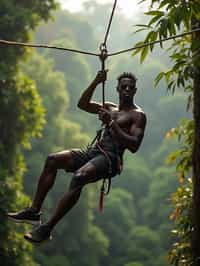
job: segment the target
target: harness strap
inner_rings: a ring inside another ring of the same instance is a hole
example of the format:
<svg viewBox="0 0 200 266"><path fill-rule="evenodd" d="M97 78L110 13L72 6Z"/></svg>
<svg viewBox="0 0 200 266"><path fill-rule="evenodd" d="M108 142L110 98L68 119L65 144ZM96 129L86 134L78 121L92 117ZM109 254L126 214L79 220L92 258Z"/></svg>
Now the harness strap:
<svg viewBox="0 0 200 266"><path fill-rule="evenodd" d="M99 142L97 142L96 146L97 146L99 150L103 153L107 160L109 164L109 171L108 169L109 172L109 176L112 172L112 163L110 158L106 151L100 146Z"/></svg>
<svg viewBox="0 0 200 266"><path fill-rule="evenodd" d="M99 211L102 212L103 210L104 196L109 194L110 189L111 185L111 181L112 165L111 160L106 151L102 148L98 142L97 142L96 146L97 146L99 150L103 153L107 160L109 164L109 174L108 178L104 178L103 181L101 188L100 194L99 205ZM108 179L108 182L107 191L105 191L105 187L106 179Z"/></svg>
<svg viewBox="0 0 200 266"><path fill-rule="evenodd" d="M103 181L100 192L99 205L99 211L101 212L103 211L104 203L104 196L109 194L110 189L111 185L111 177L108 178L108 183L107 192L105 192L105 185L106 179L103 179Z"/></svg>
<svg viewBox="0 0 200 266"><path fill-rule="evenodd" d="M97 130L97 134L96 135L92 141L90 145L90 146L94 146L93 145L95 142L100 140L103 129L104 128L99 128L101 129Z"/></svg>
<svg viewBox="0 0 200 266"><path fill-rule="evenodd" d="M102 132L104 128L101 128L101 129L97 131L97 135L95 137L92 141L90 145L93 146L95 142L98 149L100 150L107 160L109 165L109 169L108 170L109 174L108 177L103 179L103 181L100 192L99 205L99 211L101 212L103 211L104 203L104 196L108 195L110 191L111 185L111 181L112 167L112 163L110 158L106 151L102 148L99 142L100 138L101 138ZM118 174L120 174L122 170L122 162L120 157L118 155ZM107 189L107 191L105 187L106 183L107 179L108 180Z"/></svg>

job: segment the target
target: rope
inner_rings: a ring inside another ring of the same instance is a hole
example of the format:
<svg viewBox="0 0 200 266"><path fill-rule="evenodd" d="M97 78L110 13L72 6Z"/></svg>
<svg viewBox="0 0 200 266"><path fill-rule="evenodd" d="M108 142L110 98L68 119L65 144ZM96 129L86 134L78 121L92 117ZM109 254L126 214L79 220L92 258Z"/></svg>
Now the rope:
<svg viewBox="0 0 200 266"><path fill-rule="evenodd" d="M115 8L116 8L117 0L115 0L113 6L111 14L108 25L104 39L104 41L100 46L100 51L101 53L99 57L101 61L101 70L104 71L105 71L105 60L106 60L108 56L107 47L107 40L110 29L114 14ZM111 177L110 175L112 171L111 161L109 157L106 152L102 149L100 145L99 146L97 142L97 146L107 159L109 163L109 172L108 183L107 192L105 192L105 190L106 178L103 179L103 182L101 187L99 203L99 211L102 211L103 209L104 196L109 194L110 189L111 185ZM104 108L105 106L105 81L103 81L102 86L102 104Z"/></svg>
<svg viewBox="0 0 200 266"><path fill-rule="evenodd" d="M112 53L108 53L108 56L113 56L128 52L141 48L155 44L164 42L172 39L179 38L183 36L185 36L193 33L196 32L200 31L200 28L196 28L196 29L180 34L174 35L167 38L162 39L155 41L149 42L143 43L145 44L138 45L132 48L127 49Z"/></svg>
<svg viewBox="0 0 200 266"><path fill-rule="evenodd" d="M46 45L35 44L18 42L11 41L5 40L0 40L0 45L22 46L39 48L43 48L54 49L72 52L73 53L79 53L87 55L98 56L99 58L100 54L86 51L78 50L71 48L67 48L54 46ZM167 38L161 39L156 41L150 42L145 43L141 45L138 45L134 47L128 49L122 50L115 52L106 54L110 57L117 55L121 55L120 54L133 51L137 49L141 48L155 44L160 43L173 39L179 38L183 36L189 35L195 32L199 32L200 30L200 28L196 28L196 29L180 34L171 36Z"/></svg>
<svg viewBox="0 0 200 266"><path fill-rule="evenodd" d="M47 45L35 44L19 42L3 40L0 40L0 44L6 45L23 46L27 47L42 48L54 49L59 50L68 51L70 52L83 54L95 56L99 56L99 54L86 51L78 50L72 48L68 48L53 46Z"/></svg>
<svg viewBox="0 0 200 266"><path fill-rule="evenodd" d="M113 6L109 21L106 31L103 43L101 43L100 48L100 53L99 57L101 61L101 70L104 71L105 69L105 61L107 58L108 53L107 50L107 40L109 33L113 18L115 9L116 8L117 0L115 0ZM103 108L105 105L105 80L102 84L102 102Z"/></svg>
<svg viewBox="0 0 200 266"><path fill-rule="evenodd" d="M106 45L102 43L100 46L100 52L101 52L99 56L99 58L101 62L101 71L105 71L105 60L106 60L108 56L106 55L108 55ZM104 108L105 106L105 81L103 81L102 84L102 104Z"/></svg>
<svg viewBox="0 0 200 266"><path fill-rule="evenodd" d="M110 29L114 14L115 8L116 8L117 0L115 0L114 5L113 3L113 8L111 14L108 25L104 39L104 40L103 44L106 45L108 36Z"/></svg>

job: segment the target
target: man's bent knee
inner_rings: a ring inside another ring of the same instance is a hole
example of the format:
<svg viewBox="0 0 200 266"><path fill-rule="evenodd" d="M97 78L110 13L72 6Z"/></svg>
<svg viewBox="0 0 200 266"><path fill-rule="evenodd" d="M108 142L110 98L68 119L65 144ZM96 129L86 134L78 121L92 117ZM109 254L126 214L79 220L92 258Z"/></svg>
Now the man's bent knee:
<svg viewBox="0 0 200 266"><path fill-rule="evenodd" d="M49 154L46 160L45 167L46 170L56 170L57 169L56 164L56 158L55 154Z"/></svg>
<svg viewBox="0 0 200 266"><path fill-rule="evenodd" d="M84 171L76 171L74 174L72 179L70 185L69 189L71 190L76 189L82 189L85 184L86 186L87 182L87 173Z"/></svg>
<svg viewBox="0 0 200 266"><path fill-rule="evenodd" d="M76 189L80 188L81 189L87 184L95 181L96 171L95 167L91 164L89 163L87 164L75 172L70 184L70 189Z"/></svg>

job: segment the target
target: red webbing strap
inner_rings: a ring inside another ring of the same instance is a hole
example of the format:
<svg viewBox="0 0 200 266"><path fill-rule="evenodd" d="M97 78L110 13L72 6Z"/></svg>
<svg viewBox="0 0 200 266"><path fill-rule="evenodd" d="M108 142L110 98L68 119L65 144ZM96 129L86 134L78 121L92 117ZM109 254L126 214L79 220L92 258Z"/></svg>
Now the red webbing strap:
<svg viewBox="0 0 200 266"><path fill-rule="evenodd" d="M99 211L101 212L103 211L104 203L104 196L109 194L110 189L111 185L111 177L109 177L108 180L108 185L106 193L105 190L105 183L107 179L103 179L103 181L100 192L99 205Z"/></svg>
<svg viewBox="0 0 200 266"><path fill-rule="evenodd" d="M103 180L103 183L100 191L99 206L99 211L102 212L103 211L104 203L104 194L105 196L104 191L104 181L106 180Z"/></svg>
<svg viewBox="0 0 200 266"><path fill-rule="evenodd" d="M113 173L112 172L112 165L110 157L108 155L105 150L101 147L99 143L98 144L98 141L96 145L99 149L104 155L108 161L109 165L109 174Z"/></svg>
<svg viewBox="0 0 200 266"><path fill-rule="evenodd" d="M104 179L103 178L103 182L101 188L99 202L99 211L102 212L103 210L104 196L109 194L111 183L111 178L110 176L112 172L112 165L110 157L108 155L105 150L101 147L99 143L97 141L97 144L96 144L99 149L104 155L108 161L109 165L109 177ZM105 190L105 183L107 178L108 180L108 187L106 193Z"/></svg>

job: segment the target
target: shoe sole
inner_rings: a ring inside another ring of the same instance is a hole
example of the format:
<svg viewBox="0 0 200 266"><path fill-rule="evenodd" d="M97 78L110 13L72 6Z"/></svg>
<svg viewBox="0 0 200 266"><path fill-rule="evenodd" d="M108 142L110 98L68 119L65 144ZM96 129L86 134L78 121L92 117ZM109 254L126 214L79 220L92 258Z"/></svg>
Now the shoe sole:
<svg viewBox="0 0 200 266"><path fill-rule="evenodd" d="M41 241L37 241L33 239L27 235L24 235L24 239L33 244L38 245L38 246L46 243L52 240L52 235L50 235L50 237Z"/></svg>
<svg viewBox="0 0 200 266"><path fill-rule="evenodd" d="M8 219L16 223L25 223L30 224L36 226L41 224L41 220L37 221L22 219L24 220L21 220L8 216Z"/></svg>

